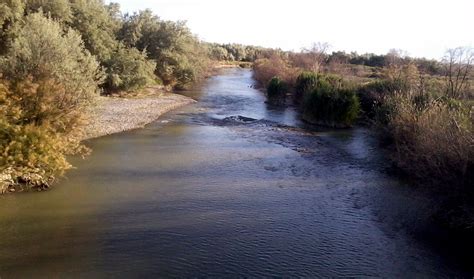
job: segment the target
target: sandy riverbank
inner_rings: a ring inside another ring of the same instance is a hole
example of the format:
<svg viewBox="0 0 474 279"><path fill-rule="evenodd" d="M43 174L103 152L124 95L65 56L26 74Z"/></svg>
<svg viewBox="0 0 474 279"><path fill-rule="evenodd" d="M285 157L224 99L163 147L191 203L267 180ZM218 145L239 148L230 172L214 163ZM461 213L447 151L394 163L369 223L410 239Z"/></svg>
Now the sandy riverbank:
<svg viewBox="0 0 474 279"><path fill-rule="evenodd" d="M142 127L158 119L162 114L185 105L195 102L193 99L180 95L171 93L157 93L144 96L128 98L118 97L100 97L96 106L91 110L90 115L83 139L89 139L125 131Z"/></svg>

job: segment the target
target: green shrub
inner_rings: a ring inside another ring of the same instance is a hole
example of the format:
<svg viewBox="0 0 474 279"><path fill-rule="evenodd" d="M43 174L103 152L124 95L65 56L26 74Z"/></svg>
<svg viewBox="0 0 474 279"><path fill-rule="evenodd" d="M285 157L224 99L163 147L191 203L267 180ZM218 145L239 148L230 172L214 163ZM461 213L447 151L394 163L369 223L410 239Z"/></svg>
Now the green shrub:
<svg viewBox="0 0 474 279"><path fill-rule="evenodd" d="M354 90L347 85L343 83L342 79L334 76L320 76L318 79L318 83L315 89L305 97L303 107L304 107L303 116L305 120L319 124L338 127L347 127L352 125L357 119L360 107L358 98Z"/></svg>
<svg viewBox="0 0 474 279"><path fill-rule="evenodd" d="M104 4L102 0L71 0L72 18L68 25L78 32L80 33L85 46L97 59L101 64L111 59L118 42L115 36L116 33L120 27L120 23L113 18L111 13Z"/></svg>
<svg viewBox="0 0 474 279"><path fill-rule="evenodd" d="M357 92L358 97L360 101L362 113L369 119L375 119L376 116L387 117L388 115L382 116L384 111L388 112L387 109L388 109L383 103L383 99L395 93L406 89L403 84L399 81L393 81L384 79L386 80L378 80L364 84L358 87Z"/></svg>
<svg viewBox="0 0 474 279"><path fill-rule="evenodd" d="M128 48L120 46L109 61L107 61L106 70L107 75L105 87L108 91L117 91L121 90L125 91L136 90L142 88L155 82L156 77L154 73L157 64L150 60L148 60L145 53L140 51L135 48Z"/></svg>
<svg viewBox="0 0 474 279"><path fill-rule="evenodd" d="M314 90L314 89L317 85L318 81L318 77L316 73L308 71L304 71L306 72L303 72L298 76L296 80L295 91L295 101L297 102L301 102L304 96Z"/></svg>
<svg viewBox="0 0 474 279"><path fill-rule="evenodd" d="M71 6L69 0L26 0L26 9L27 13L33 13L41 11L49 17L58 21L65 22L69 22L72 17L72 13Z"/></svg>
<svg viewBox="0 0 474 279"><path fill-rule="evenodd" d="M39 12L26 16L8 50L4 58L0 60L0 70L10 81L22 81L31 77L33 82L44 79L50 79L60 84L64 89L65 96L58 98L58 105L68 109L71 105L76 107L89 102L97 95L103 75L96 60L84 47L80 35L71 29L65 32L59 23L45 17Z"/></svg>
<svg viewBox="0 0 474 279"><path fill-rule="evenodd" d="M204 77L207 73L210 65L209 52L205 44L201 43L190 31L187 27L184 22L162 21L149 10L145 10L125 17L122 27L119 32L119 38L128 46L135 47L141 51L147 51L148 57L156 62L156 68L155 73L163 82L166 85L180 89L188 87L191 83Z"/></svg>
<svg viewBox="0 0 474 279"><path fill-rule="evenodd" d="M274 101L280 101L284 100L286 96L287 86L285 82L283 81L278 77L273 77L269 82L267 86L267 93L269 100Z"/></svg>

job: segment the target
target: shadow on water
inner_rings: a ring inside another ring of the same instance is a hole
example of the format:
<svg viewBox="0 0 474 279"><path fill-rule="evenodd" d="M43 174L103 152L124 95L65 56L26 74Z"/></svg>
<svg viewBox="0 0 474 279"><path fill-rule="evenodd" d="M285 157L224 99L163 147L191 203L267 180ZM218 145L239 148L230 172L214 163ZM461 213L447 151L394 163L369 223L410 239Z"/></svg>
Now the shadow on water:
<svg viewBox="0 0 474 279"><path fill-rule="evenodd" d="M0 197L0 277L13 277L137 277L141 276L188 277L194 276L233 277L291 276L304 277L366 276L389 277L463 277L470 273L457 262L457 253L440 249L424 240L423 233L433 205L428 196L388 173L390 167L369 131L362 128L346 130L308 129L293 108L268 107L262 93L255 89L250 70L230 69L208 80L199 87L184 93L197 99L199 103L171 113L142 129L96 139L88 142L95 152L85 160L74 159L75 169L54 189L46 193L31 193Z"/></svg>

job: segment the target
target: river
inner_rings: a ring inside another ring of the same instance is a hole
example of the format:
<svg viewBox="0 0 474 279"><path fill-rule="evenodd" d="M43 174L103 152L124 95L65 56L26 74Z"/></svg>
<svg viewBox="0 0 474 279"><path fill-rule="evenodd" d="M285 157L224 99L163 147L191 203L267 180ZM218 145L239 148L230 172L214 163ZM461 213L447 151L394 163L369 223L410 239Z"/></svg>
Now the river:
<svg viewBox="0 0 474 279"><path fill-rule="evenodd" d="M185 93L200 102L168 114L144 128L92 140L87 143L94 151L87 159L72 158L75 166L51 191L0 196L0 278L102 277L261 277L265 276L326 277L344 276L411 277L458 277L469 276L452 251L424 238L427 229L426 220L433 205L428 197L392 173L390 165L371 133L363 128L343 130L327 130L308 127L300 121L294 109L273 107L266 104L264 95L254 88L250 69L228 69L206 81L195 89Z"/></svg>

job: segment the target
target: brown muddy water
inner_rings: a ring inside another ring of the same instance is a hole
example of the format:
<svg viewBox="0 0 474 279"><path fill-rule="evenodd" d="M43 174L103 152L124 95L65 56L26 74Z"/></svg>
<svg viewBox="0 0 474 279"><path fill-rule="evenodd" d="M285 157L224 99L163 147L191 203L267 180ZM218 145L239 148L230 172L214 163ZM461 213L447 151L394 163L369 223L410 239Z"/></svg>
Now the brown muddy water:
<svg viewBox="0 0 474 279"><path fill-rule="evenodd" d="M85 277L89 278L144 277L333 277L337 276L364 277L469 277L469 270L461 263L461 256L438 239L428 241L426 235L433 232L428 222L434 204L427 196L391 173L389 164L370 132L362 128L346 130L319 130L304 126L293 109L269 107L262 93L254 88L250 69L228 69L186 94L197 99L198 103L168 114L145 128L92 140L88 144L95 152L85 160L73 158L75 168L51 191L40 193L26 193L0 197L0 278L15 278Z"/></svg>

